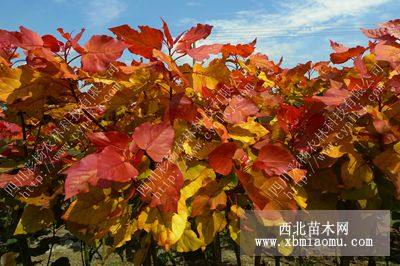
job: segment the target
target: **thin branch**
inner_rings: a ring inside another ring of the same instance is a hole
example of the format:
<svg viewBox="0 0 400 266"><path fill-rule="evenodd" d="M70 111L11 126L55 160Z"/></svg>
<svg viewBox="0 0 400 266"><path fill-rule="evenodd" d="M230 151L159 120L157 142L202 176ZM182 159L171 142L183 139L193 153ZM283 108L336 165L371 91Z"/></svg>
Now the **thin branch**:
<svg viewBox="0 0 400 266"><path fill-rule="evenodd" d="M17 47L15 48L14 49L10 54L8 60L8 61L12 61L11 60L13 56L17 50L18 48ZM4 47L3 50L5 50Z"/></svg>
<svg viewBox="0 0 400 266"><path fill-rule="evenodd" d="M89 119L99 127L102 131L106 131L106 128L99 123L96 119L96 118L92 116L93 115L86 110L87 109L82 108L82 110ZM79 104L80 101L79 100L74 90L73 85L72 83L70 86L70 88L72 95L77 103Z"/></svg>
<svg viewBox="0 0 400 266"><path fill-rule="evenodd" d="M52 255L52 251L54 246L55 234L54 224L53 222L52 231L52 243L50 248L48 260L46 265L49 266L50 260Z"/></svg>
<svg viewBox="0 0 400 266"><path fill-rule="evenodd" d="M174 59L174 61L175 61L187 55L186 53L183 54Z"/></svg>
<svg viewBox="0 0 400 266"><path fill-rule="evenodd" d="M58 56L61 60L65 61L65 59L59 54L54 52L53 54L56 56Z"/></svg>
<svg viewBox="0 0 400 266"><path fill-rule="evenodd" d="M69 64L76 59L82 56L82 54L81 56L80 54L76 56L71 59L66 63Z"/></svg>
<svg viewBox="0 0 400 266"><path fill-rule="evenodd" d="M86 109L82 108L82 110L89 119L99 127L102 131L106 131L106 128L97 121L95 117L93 117L91 113L89 113Z"/></svg>
<svg viewBox="0 0 400 266"><path fill-rule="evenodd" d="M26 126L23 114L22 112L18 112L19 118L20 116L22 130L23 138L24 145L23 145L25 156L28 156L28 150L26 140L27 142Z"/></svg>
<svg viewBox="0 0 400 266"><path fill-rule="evenodd" d="M14 61L11 65L11 67L15 65L17 63L22 62L26 62L26 60L25 59L22 59Z"/></svg>
<svg viewBox="0 0 400 266"><path fill-rule="evenodd" d="M82 265L85 266L85 262L83 254L83 241L80 241L81 245L80 244L80 249L81 257Z"/></svg>
<svg viewBox="0 0 400 266"><path fill-rule="evenodd" d="M36 148L39 143L41 130L42 127L42 123L40 123L36 137L33 149L33 152L35 152Z"/></svg>

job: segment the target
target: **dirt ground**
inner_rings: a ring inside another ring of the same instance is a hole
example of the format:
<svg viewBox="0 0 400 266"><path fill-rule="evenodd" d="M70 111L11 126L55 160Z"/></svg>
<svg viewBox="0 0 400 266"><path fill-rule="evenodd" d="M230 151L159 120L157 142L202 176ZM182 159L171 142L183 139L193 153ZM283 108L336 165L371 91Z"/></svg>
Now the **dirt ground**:
<svg viewBox="0 0 400 266"><path fill-rule="evenodd" d="M57 232L56 236L58 239L57 243L53 246L50 263L48 265L48 261L50 250L45 251L43 254L33 257L32 258L34 265L47 265L60 266L67 265L78 266L82 265L81 248L80 242L75 239L67 230L62 229ZM335 258L330 257L296 258L288 257L284 258L280 258L280 265L339 265ZM133 265L133 263L122 260L120 256L116 253L112 253L105 262L100 259L100 254L95 254L91 265L105 265L109 266L126 265ZM235 253L227 244L222 244L222 261L224 266L237 265ZM176 256L175 265L203 266L205 263L202 261L187 261L185 262L182 256ZM364 265L375 265L373 264L368 264L368 258L355 258L351 260L349 265L359 266ZM6 261L6 256L3 256L1 260L1 266L11 266L15 265L12 258L16 256L16 254L8 254L10 258ZM247 256L241 256L241 262L243 266L247 266L254 265L254 258ZM375 258L376 265L400 265L398 262L385 261L385 258ZM261 260L261 265L277 265L275 259L271 257L263 257ZM30 243L30 248L36 248L42 237L48 237L50 235L38 237L34 243ZM68 258L69 263L62 262L62 258ZM164 265L174 265L171 263L167 263ZM214 266L212 263L207 266Z"/></svg>

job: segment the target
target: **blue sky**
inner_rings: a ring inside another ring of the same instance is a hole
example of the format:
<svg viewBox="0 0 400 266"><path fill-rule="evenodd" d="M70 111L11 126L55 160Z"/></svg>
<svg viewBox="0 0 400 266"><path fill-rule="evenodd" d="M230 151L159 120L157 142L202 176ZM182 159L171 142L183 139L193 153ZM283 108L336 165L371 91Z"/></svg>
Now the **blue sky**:
<svg viewBox="0 0 400 266"><path fill-rule="evenodd" d="M232 43L243 42L250 42L257 36L257 50L276 60L282 56L286 65L290 66L309 60L315 61L328 59L330 51L329 43L330 39L343 43L349 46L360 44L366 45L367 41L359 30L360 26L372 28L378 23L398 17L400 9L400 1L396 0L315 0L260 1L250 0L245 1L229 0L182 1L120 0L36 0L29 1L19 0L3 1L0 13L0 28L10 30L17 30L19 25L23 25L42 34L49 33L57 34L56 27L62 27L68 31L78 31L83 27L87 29L86 36L94 34L110 34L106 28L123 24L128 24L134 27L138 25L149 25L155 27L161 27L160 17L164 18L169 24L173 34L177 34L197 23L206 23L214 25L213 35L208 42Z"/></svg>

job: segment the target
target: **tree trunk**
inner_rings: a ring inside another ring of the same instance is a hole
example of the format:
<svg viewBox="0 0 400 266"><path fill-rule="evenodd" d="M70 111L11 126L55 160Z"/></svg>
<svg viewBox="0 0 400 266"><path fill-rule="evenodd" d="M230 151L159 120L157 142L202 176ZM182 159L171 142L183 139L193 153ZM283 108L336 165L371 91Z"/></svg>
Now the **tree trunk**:
<svg viewBox="0 0 400 266"><path fill-rule="evenodd" d="M368 266L376 266L376 262L374 257L369 257L368 260Z"/></svg>
<svg viewBox="0 0 400 266"><path fill-rule="evenodd" d="M350 265L351 257L343 256L340 258L340 266L348 266Z"/></svg>
<svg viewBox="0 0 400 266"><path fill-rule="evenodd" d="M217 233L213 242L213 265L220 266L222 265L222 256L220 242L220 238L218 234Z"/></svg>
<svg viewBox="0 0 400 266"><path fill-rule="evenodd" d="M30 254L28 242L26 238L21 238L17 240L18 245L19 253L21 260L22 264L25 266L29 266L33 265Z"/></svg>
<svg viewBox="0 0 400 266"><path fill-rule="evenodd" d="M239 245L234 241L232 240L234 250L237 264L237 266L241 266L242 264L241 265L240 249Z"/></svg>

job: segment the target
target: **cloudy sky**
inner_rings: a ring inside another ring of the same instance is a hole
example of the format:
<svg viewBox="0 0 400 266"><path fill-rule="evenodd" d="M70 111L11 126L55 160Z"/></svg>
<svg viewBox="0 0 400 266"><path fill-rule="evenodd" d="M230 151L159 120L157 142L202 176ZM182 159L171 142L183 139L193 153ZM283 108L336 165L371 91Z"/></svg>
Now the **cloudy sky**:
<svg viewBox="0 0 400 266"><path fill-rule="evenodd" d="M68 31L77 31L84 27L87 31L86 36L94 34L110 34L106 28L123 24L129 24L133 27L140 25L161 26L160 17L162 17L169 23L172 33L176 35L197 23L207 23L214 26L213 33L210 42L226 43L249 42L257 37L257 50L268 55L275 60L283 56L286 65L291 66L310 60L315 61L328 59L330 51L329 43L330 39L343 43L349 46L360 44L364 46L368 43L359 30L360 27L373 28L376 24L395 18L400 14L400 0L289 0L285 1L227 0L184 1L146 0L39 0L32 1L14 0L4 2L0 11L0 28L10 30L16 30L20 24L32 29L42 34L49 33L57 34L56 28L61 27Z"/></svg>

